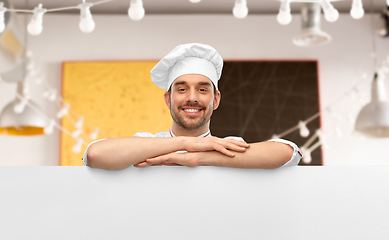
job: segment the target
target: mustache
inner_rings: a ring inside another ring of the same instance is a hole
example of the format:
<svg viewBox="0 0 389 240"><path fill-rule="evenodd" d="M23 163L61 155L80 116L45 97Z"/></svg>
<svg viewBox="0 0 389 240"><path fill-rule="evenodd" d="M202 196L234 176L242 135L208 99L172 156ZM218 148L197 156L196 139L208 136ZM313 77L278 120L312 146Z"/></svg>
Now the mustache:
<svg viewBox="0 0 389 240"><path fill-rule="evenodd" d="M181 108L186 107L194 107L203 109L206 108L202 105L197 103L190 103L182 105L178 106Z"/></svg>

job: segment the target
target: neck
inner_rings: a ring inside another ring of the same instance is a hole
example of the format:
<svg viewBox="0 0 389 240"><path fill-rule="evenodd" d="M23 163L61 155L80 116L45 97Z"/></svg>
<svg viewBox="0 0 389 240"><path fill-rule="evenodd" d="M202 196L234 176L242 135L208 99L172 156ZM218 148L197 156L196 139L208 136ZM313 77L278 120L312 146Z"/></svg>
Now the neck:
<svg viewBox="0 0 389 240"><path fill-rule="evenodd" d="M209 126L207 123L206 126L202 127L198 129L190 130L184 129L175 124L173 124L171 128L171 130L175 136L184 136L197 137L203 134L204 134L209 131Z"/></svg>

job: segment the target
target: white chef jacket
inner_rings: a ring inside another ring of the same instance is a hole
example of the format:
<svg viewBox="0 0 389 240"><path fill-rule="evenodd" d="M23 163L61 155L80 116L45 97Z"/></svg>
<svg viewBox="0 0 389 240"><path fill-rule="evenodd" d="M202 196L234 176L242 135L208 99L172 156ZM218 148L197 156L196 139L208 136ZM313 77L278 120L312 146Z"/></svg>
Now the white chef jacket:
<svg viewBox="0 0 389 240"><path fill-rule="evenodd" d="M301 152L297 145L294 143L290 141L282 139L270 139L272 140L267 140L269 141L278 142L286 144L292 147L294 151L293 152L291 159L282 166L280 167L289 166L297 166L302 156ZM165 131L156 133L155 135L151 133L147 132L140 132L136 133L133 137L154 137L163 138L172 137L176 137L173 132L170 129L169 131ZM100 139L90 143L84 153L83 160L83 162L84 166L88 166L87 161L87 152L90 145L99 141L106 140L104 139ZM197 137L212 137L212 136L209 130L207 132ZM226 139L233 139L241 141L245 141L240 137L228 136L230 137L226 137ZM184 151L179 151L182 152L186 152Z"/></svg>

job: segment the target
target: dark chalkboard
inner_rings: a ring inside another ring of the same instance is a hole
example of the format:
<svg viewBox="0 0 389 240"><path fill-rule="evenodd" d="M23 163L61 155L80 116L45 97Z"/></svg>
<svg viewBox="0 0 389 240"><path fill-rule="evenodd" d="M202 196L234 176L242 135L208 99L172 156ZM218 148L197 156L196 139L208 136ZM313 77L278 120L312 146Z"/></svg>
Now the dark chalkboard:
<svg viewBox="0 0 389 240"><path fill-rule="evenodd" d="M225 61L222 77L218 84L221 92L221 103L219 107L213 114L211 122L211 131L214 136L222 137L229 136L241 136L248 142L266 141L271 138L273 134L278 134L297 125L300 120L304 120L319 112L318 69L317 61ZM297 130L283 137L294 142L301 147L309 138L302 138ZM322 165L321 147L312 152L312 161L309 165ZM310 137L320 126L320 117L307 124L310 131ZM300 165L305 165L301 160Z"/></svg>

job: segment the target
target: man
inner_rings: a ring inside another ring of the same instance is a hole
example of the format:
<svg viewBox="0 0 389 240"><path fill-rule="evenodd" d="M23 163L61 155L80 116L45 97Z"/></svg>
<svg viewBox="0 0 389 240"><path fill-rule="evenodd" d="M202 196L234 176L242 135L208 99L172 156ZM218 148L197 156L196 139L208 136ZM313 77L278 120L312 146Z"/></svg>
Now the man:
<svg viewBox="0 0 389 240"><path fill-rule="evenodd" d="M181 165L191 167L201 165L222 166L244 168L260 168L269 169L284 166L297 165L301 157L299 149L294 143L280 139L248 144L238 137L228 137L223 139L211 136L209 128L211 115L220 104L221 94L218 88L218 82L220 78L223 65L223 60L216 50L210 46L196 43L192 43L178 46L157 63L151 71L152 82L161 88L167 90L164 95L165 103L170 110L173 121L170 131L160 132L155 135L143 132L137 133L132 137L114 138L96 141L90 144L84 154L84 164L94 168L117 170L126 168L130 166L141 167L160 165Z"/></svg>

